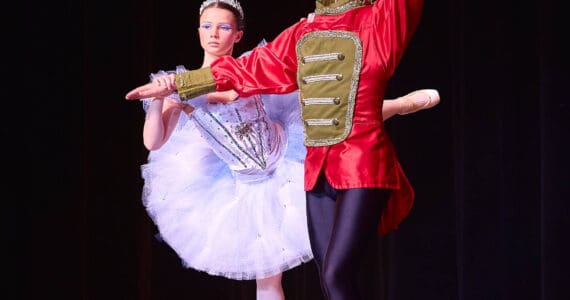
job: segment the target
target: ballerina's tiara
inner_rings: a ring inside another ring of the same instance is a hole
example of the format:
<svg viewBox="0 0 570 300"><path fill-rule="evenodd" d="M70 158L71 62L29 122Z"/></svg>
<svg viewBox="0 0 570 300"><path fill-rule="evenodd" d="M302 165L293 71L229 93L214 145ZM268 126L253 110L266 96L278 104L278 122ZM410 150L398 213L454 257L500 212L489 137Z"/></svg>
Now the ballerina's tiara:
<svg viewBox="0 0 570 300"><path fill-rule="evenodd" d="M201 15L204 9L210 5L217 2L222 2L227 4L233 7L238 11L240 15L240 19L244 20L244 15L243 10L240 4L237 0L205 0L201 5L199 10L199 14Z"/></svg>

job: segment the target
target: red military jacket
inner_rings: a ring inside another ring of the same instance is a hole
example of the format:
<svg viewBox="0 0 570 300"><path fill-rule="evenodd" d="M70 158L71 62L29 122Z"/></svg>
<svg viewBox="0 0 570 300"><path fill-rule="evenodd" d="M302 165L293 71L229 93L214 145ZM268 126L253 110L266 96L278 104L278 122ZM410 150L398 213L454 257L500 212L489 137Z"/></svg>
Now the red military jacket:
<svg viewBox="0 0 570 300"><path fill-rule="evenodd" d="M321 80L332 80L319 91L331 90L327 87L334 85L335 77L318 74L314 76L302 74L307 57L327 57L336 51L335 42L345 43L337 35L348 36L353 42L351 53L356 52L357 56L343 57L342 63L350 62L352 66L347 78L339 74L339 82L343 80L352 91L346 93L349 102L339 116L322 117L327 120L341 120L340 124L347 129L340 139L334 139L329 143L309 143L305 140L307 151L305 163L305 190L312 190L321 171L335 189L365 188L385 188L393 190L380 221L378 229L380 234L385 234L394 229L408 215L414 200L414 192L399 163L392 143L384 127L382 116L382 106L387 82L394 72L419 22L423 0L380 0L372 4L364 4L360 1L341 1L334 7L324 7L318 4L315 12L285 30L265 46L254 49L250 55L236 59L228 56L216 60L210 66L216 90L234 89L244 95L285 93L300 89L301 101L304 110L303 94L305 79L317 78ZM316 31L322 40L307 48L300 41L310 40ZM307 91L312 94L310 99L318 99L319 90ZM328 64L315 69L327 73ZM304 116L306 133L312 130ZM311 55L310 51L327 53ZM312 114L318 114L319 108L314 108ZM179 93L185 88L178 86ZM329 110L325 114L334 114ZM330 73L334 73L333 66Z"/></svg>

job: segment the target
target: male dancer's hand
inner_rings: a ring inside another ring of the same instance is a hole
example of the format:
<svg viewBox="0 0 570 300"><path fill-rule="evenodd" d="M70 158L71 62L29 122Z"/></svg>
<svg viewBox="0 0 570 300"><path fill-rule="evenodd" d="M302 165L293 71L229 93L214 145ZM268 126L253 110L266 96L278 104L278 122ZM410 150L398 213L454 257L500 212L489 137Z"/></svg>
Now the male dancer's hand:
<svg viewBox="0 0 570 300"><path fill-rule="evenodd" d="M168 75L162 76L155 78L152 82L138 87L128 92L125 98L128 100L138 100L152 97L163 98L171 94L176 92L175 76L173 73Z"/></svg>

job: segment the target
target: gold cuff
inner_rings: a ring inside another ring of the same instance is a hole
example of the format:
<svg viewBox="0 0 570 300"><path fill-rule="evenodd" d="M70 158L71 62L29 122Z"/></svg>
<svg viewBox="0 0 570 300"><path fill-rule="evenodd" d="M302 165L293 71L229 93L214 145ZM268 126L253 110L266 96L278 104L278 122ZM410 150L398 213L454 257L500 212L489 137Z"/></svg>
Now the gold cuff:
<svg viewBox="0 0 570 300"><path fill-rule="evenodd" d="M209 93L215 91L215 82L210 67L184 72L176 75L176 84L179 96L183 100L191 99L197 96Z"/></svg>

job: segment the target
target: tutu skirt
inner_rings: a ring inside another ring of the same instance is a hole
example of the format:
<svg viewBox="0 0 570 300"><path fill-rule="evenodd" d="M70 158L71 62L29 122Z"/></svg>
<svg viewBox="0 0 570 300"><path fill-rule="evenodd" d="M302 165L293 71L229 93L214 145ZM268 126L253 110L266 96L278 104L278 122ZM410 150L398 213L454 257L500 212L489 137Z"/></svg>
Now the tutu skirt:
<svg viewBox="0 0 570 300"><path fill-rule="evenodd" d="M272 171L252 181L240 180L223 159L212 148L212 143L207 141L197 122L183 114L176 128L167 142L159 150L149 152L148 162L140 167L144 181L143 202L150 216L157 226L161 237L182 259L184 266L215 275L240 280L245 280L269 277L290 269L312 259L307 227L305 197L303 186L303 163L305 148L302 142L303 130L295 108L298 104L294 93L280 96L291 99L272 99L268 96L264 98L266 115L278 121L283 132L283 152Z"/></svg>

